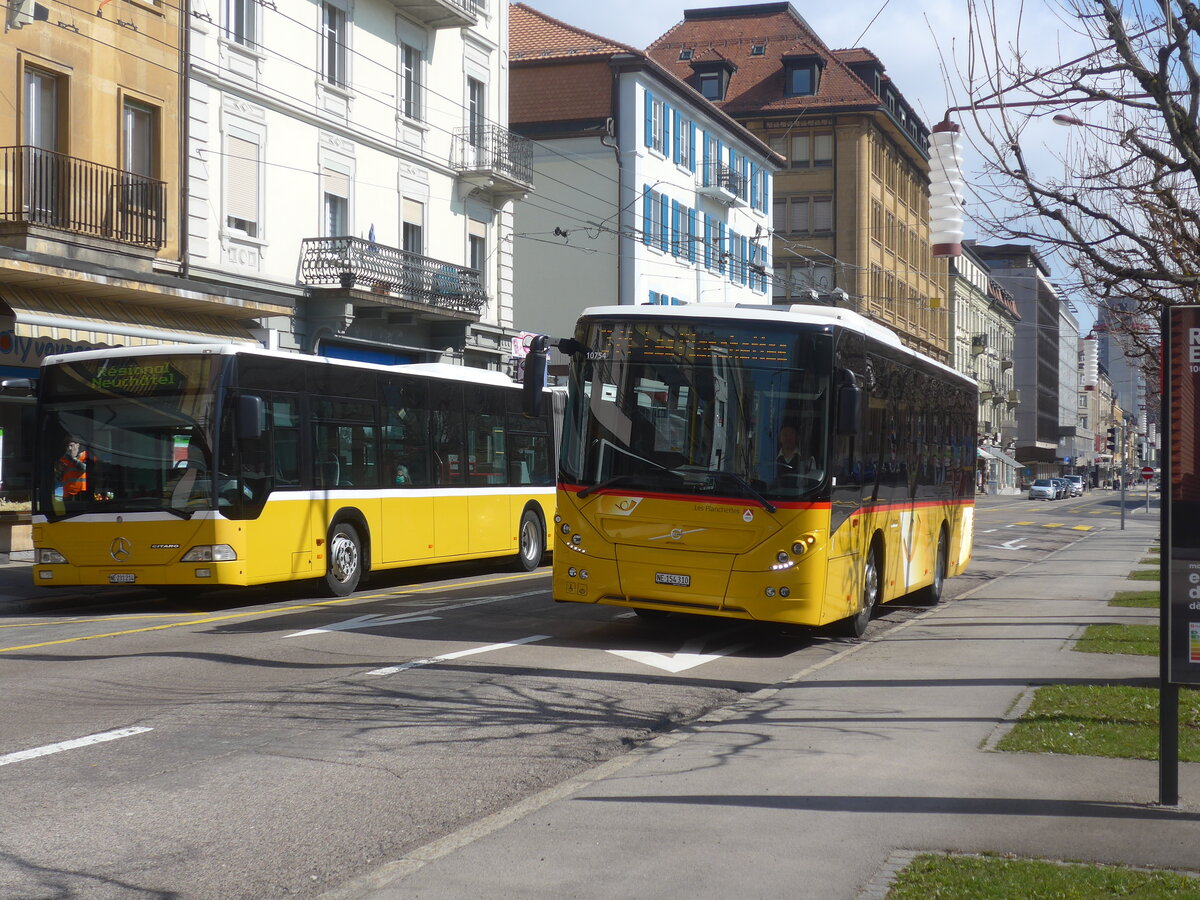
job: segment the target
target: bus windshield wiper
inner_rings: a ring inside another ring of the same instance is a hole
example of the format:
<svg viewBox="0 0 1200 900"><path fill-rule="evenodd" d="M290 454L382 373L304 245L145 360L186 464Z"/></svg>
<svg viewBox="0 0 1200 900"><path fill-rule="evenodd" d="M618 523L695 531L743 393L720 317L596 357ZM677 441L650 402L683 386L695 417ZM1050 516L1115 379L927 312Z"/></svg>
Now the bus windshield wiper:
<svg viewBox="0 0 1200 900"><path fill-rule="evenodd" d="M747 481L741 476L734 472L722 470L705 470L704 475L724 478L734 482L744 490L746 494L761 504L769 513L775 513L778 509Z"/></svg>

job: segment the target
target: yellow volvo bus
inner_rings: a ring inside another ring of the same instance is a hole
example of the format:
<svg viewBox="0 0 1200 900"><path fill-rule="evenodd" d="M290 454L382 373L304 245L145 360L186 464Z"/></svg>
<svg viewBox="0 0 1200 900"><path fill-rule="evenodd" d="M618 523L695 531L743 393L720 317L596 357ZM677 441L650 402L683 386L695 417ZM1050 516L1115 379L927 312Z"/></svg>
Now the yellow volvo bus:
<svg viewBox="0 0 1200 900"><path fill-rule="evenodd" d="M47 586L124 584L172 586L250 585L319 577L332 595L348 595L371 570L439 562L510 556L524 570L539 566L547 546L547 523L553 514L555 422L551 401L539 417L524 415L520 387L499 373L442 365L376 366L229 346L122 348L48 357L39 382L34 521L35 583Z"/></svg>
<svg viewBox="0 0 1200 900"><path fill-rule="evenodd" d="M917 591L936 603L946 577L963 571L972 553L977 387L952 369L903 347L894 333L850 311L816 306L768 307L619 307L585 309L574 337L557 343L572 358L563 430L554 536L553 599L629 607L646 616L677 612L817 626L835 622L853 635L862 635L877 605Z"/></svg>

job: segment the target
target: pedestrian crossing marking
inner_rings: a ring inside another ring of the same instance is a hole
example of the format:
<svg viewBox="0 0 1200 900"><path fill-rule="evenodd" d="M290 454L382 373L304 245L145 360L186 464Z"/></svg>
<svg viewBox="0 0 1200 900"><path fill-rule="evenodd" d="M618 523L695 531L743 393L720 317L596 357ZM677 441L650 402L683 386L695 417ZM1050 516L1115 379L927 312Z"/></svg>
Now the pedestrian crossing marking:
<svg viewBox="0 0 1200 900"><path fill-rule="evenodd" d="M1024 526L1033 525L1034 523L1030 521L1020 521L1013 524L1020 526Z"/></svg>
<svg viewBox="0 0 1200 900"><path fill-rule="evenodd" d="M1072 526L1072 530L1089 531L1093 529L1093 526L1081 525Z"/></svg>
<svg viewBox="0 0 1200 900"><path fill-rule="evenodd" d="M1064 527L1064 523L1044 523L1042 527L1051 528L1057 528Z"/></svg>

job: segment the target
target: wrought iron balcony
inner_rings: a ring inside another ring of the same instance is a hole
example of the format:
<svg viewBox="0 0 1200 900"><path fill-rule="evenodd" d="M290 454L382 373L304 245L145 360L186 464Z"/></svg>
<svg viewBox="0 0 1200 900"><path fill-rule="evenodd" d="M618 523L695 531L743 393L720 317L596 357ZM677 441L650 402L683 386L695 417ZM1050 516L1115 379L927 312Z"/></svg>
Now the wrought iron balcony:
<svg viewBox="0 0 1200 900"><path fill-rule="evenodd" d="M745 205L748 201L747 179L739 172L722 163L709 163L704 169L703 182L699 189L700 193L730 205Z"/></svg>
<svg viewBox="0 0 1200 900"><path fill-rule="evenodd" d="M165 182L32 146L0 147L0 220L102 238L156 249L164 246L166 226Z"/></svg>
<svg viewBox="0 0 1200 900"><path fill-rule="evenodd" d="M477 316L487 299L479 271L354 237L306 238L302 243L301 276L304 284L315 287L338 287L344 290L356 290L424 306L450 314Z"/></svg>
<svg viewBox="0 0 1200 900"><path fill-rule="evenodd" d="M453 135L450 163L465 183L488 189L495 193L524 193L532 188L532 146L528 140L498 126L480 126L461 129Z"/></svg>

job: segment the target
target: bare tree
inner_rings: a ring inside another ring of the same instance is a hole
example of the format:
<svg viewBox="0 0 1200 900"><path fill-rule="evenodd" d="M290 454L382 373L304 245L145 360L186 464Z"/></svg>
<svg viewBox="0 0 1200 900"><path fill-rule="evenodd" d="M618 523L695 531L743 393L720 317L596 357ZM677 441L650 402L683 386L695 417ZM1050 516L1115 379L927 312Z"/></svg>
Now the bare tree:
<svg viewBox="0 0 1200 900"><path fill-rule="evenodd" d="M1200 36L1200 8L1186 0L1044 0L1056 12L1063 31L1079 52L1069 60L1036 59L1022 46L1021 7L1008 0L969 0L970 46L957 72L966 96L959 100L970 120L963 128L984 160L984 177L973 185L982 213L980 225L1000 240L1036 243L1068 264L1065 280L1124 320L1128 353L1145 357L1148 369L1157 369L1158 315L1165 305L1200 302L1200 75L1195 46ZM1074 127L1051 151L1038 124L1051 115ZM1010 41L1000 35L1015 32L1019 37Z"/></svg>

